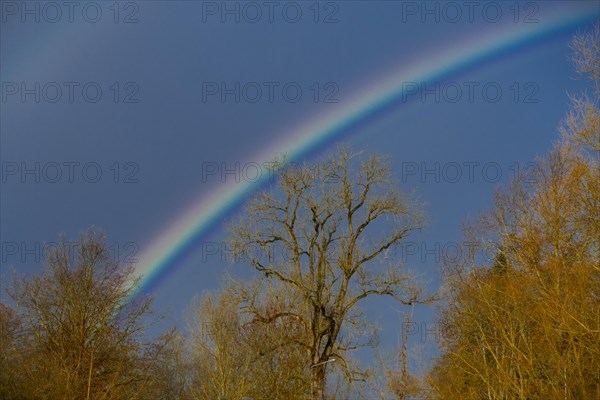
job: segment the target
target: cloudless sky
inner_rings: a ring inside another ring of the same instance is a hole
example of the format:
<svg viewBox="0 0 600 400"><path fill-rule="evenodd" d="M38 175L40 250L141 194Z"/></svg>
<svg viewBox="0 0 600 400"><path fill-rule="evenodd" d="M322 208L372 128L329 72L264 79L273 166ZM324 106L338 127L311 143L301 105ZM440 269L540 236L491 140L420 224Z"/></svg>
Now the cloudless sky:
<svg viewBox="0 0 600 400"><path fill-rule="evenodd" d="M222 185L250 177L249 163L299 126L340 110L386 76L425 60L434 66L446 52L460 51L474 38L493 35L501 29L546 23L548 16L583 8L599 14L597 1L478 2L470 19L467 3L380 1L213 2L191 1L74 2L71 10L61 2L1 1L0 7L0 151L2 178L0 189L1 279L4 286L13 274L39 273L43 268L43 246L64 234L71 239L92 226L103 229L120 260L136 261L174 220ZM546 153L558 136L557 127L568 108L568 95L586 87L576 76L568 59L572 30L546 41L516 51L427 86L436 93L408 97L389 112L301 160L312 163L335 148L335 143L347 143L351 148L387 154L403 191L414 191L426 205L430 223L423 232L408 239L409 245L397 250L408 266L421 274L431 292L440 285L439 256L460 240L461 222L491 207L493 191L515 174L517 164ZM193 296L219 288L219 279L232 265L206 250L226 239L227 218L203 237L194 250L153 291L157 309L167 315L167 323L184 326L183 311ZM380 326L383 347L393 348L400 328L398 306L384 299L366 303L367 316ZM433 307L417 308L414 320L433 329ZM435 350L435 336L417 333L410 340ZM207 165L233 169L240 164L240 174L208 175ZM248 277L248 268L235 267L233 273ZM498 101L489 100L495 87L502 91ZM234 89L237 81L241 89L225 95L221 89ZM468 84L474 84L473 97L468 97ZM270 99L267 85L274 88Z"/></svg>

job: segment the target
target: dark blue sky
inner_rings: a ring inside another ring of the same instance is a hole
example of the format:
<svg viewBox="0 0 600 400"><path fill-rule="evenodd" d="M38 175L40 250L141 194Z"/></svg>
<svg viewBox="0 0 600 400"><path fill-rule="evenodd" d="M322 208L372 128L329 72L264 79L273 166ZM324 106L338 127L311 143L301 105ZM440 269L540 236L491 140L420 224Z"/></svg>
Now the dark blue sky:
<svg viewBox="0 0 600 400"><path fill-rule="evenodd" d="M599 14L596 1L480 2L470 18L467 3L379 1L217 2L185 1L75 2L71 11L60 2L0 1L0 83L0 150L2 177L0 196L2 257L0 275L3 286L13 273L37 273L43 269L43 246L63 233L72 238L92 225L103 229L121 259L148 251L149 243L196 201L235 178L202 177L207 161L232 168L236 162L246 163L303 124L341 109L384 76L424 60L433 64L446 52L461 51L470 40L505 29L549 23L551 16L585 8ZM409 239L411 249L403 254L407 265L421 272L431 291L439 287L439 253L460 239L461 221L490 207L494 189L515 173L515 164L545 153L557 137L556 128L567 109L568 93L583 88L567 59L572 30L439 82L439 93L411 99L343 139L354 149L388 153L403 190L415 190L426 204L431 224L421 235ZM226 265L218 256L204 254L202 243L155 290L157 309L167 314L169 323L182 325L182 311L193 296L217 287ZM388 347L395 344L398 330L397 306L387 301L372 301L366 307L369 317L382 326L382 343ZM218 243L226 238L222 224L201 240ZM501 88L502 97L495 103L481 89L490 85ZM432 308L418 310L417 321L432 324ZM333 145L312 154L309 163L333 149ZM238 93L223 94L220 87L233 88L240 82ZM476 83L473 99L467 97L466 84ZM415 336L414 340L434 347L435 340ZM298 86L303 93L296 103L291 101ZM273 97L268 97L268 83L274 86ZM464 89L457 98L455 87ZM256 83L263 91L257 96Z"/></svg>

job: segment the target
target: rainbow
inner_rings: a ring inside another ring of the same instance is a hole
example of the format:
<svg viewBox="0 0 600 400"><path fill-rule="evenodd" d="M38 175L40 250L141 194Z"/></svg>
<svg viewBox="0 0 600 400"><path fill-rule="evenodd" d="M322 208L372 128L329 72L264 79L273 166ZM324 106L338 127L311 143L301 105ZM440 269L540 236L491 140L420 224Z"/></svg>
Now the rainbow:
<svg viewBox="0 0 600 400"><path fill-rule="evenodd" d="M598 6L591 2L583 6L556 10L554 15L546 17L537 24L510 24L499 26L491 32L462 43L460 48L452 48L440 53L436 53L435 57L423 59L374 83L364 92L346 102L344 109L331 114L319 117L285 135L283 140L252 159L259 164L270 161L275 153L285 153L290 161L298 160L369 123L400 104L401 99L406 99L406 82L425 83L441 82L459 74L522 50L572 32L575 28L594 22L598 17ZM179 263L188 254L230 213L237 209L252 192L267 183L267 176L258 182L244 182L222 185L218 191L200 198L195 205L183 213L152 242L138 264L137 273L141 275L141 284L137 293L152 291Z"/></svg>

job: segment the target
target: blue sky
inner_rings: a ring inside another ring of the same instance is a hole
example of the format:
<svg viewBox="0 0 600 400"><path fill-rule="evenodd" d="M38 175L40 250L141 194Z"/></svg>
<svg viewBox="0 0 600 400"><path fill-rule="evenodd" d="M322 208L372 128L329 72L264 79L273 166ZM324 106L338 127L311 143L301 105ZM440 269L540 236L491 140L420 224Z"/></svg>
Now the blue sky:
<svg viewBox="0 0 600 400"><path fill-rule="evenodd" d="M0 189L1 279L4 286L11 275L41 272L44 243L56 241L59 233L72 237L92 226L104 229L119 258L139 262L156 238L191 207L223 187L245 179L244 168L285 140L300 126L343 110L368 90L382 84L386 77L419 64L431 66L483 36L492 39L501 31L534 29L550 22L554 16L581 10L594 17L600 10L594 1L480 2L473 10L464 2L341 1L254 2L148 1L120 2L75 2L71 11L60 2L0 1L0 82L0 155L3 173ZM460 227L464 219L490 207L494 189L514 175L517 164L544 154L557 137L556 128L567 109L568 95L584 88L568 61L570 36L591 24L581 24L535 44L521 48L428 85L431 94L411 94L377 118L309 153L302 161L312 163L342 142L354 149L388 154L403 191L414 190L427 205L430 223L424 232L411 238L402 255L408 266L420 272L432 291L440 285L438 256L460 239ZM193 251L184 258L152 289L158 310L166 314L168 323L182 325L183 310L194 295L217 288L228 263L205 249L226 239L226 217L198 240ZM367 315L381 326L382 345L390 348L396 341L399 325L396 305L384 300L366 304ZM233 169L239 162L241 174L208 175L207 165ZM416 311L416 322L431 324L434 312L430 306ZM413 341L435 348L434 338L414 335ZM227 214L230 219L241 210L235 209Z"/></svg>

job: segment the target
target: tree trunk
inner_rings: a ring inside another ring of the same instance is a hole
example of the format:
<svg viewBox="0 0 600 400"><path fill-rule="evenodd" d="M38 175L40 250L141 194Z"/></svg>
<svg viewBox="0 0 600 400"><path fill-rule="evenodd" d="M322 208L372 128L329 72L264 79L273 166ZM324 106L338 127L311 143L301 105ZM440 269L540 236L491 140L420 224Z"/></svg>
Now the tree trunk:
<svg viewBox="0 0 600 400"><path fill-rule="evenodd" d="M326 364L321 364L313 367L312 376L312 396L313 400L324 400L325 390L325 372Z"/></svg>

